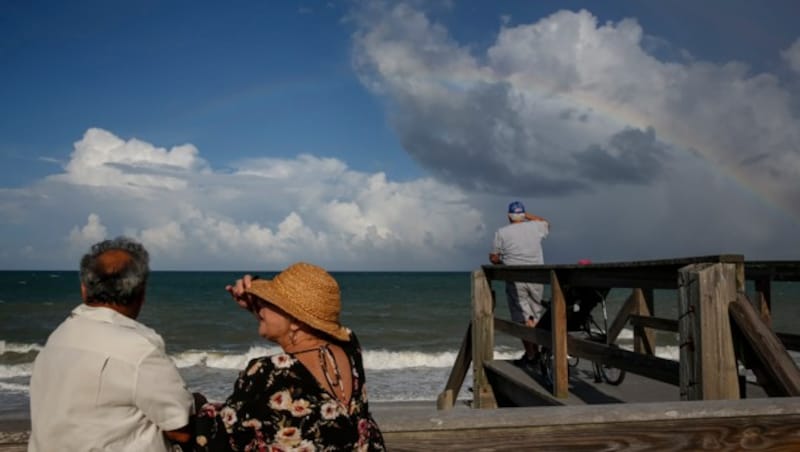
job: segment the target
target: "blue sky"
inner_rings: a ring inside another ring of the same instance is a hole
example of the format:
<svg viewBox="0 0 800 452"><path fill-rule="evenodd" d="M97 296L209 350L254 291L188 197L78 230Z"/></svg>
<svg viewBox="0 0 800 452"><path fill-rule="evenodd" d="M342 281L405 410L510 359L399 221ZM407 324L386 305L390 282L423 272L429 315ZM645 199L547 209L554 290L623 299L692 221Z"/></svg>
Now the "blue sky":
<svg viewBox="0 0 800 452"><path fill-rule="evenodd" d="M800 134L800 35L795 24L800 8L794 1L426 2L192 2L7 2L0 6L0 268L73 268L89 243L122 233L139 238L152 250L155 269L276 269L303 258L338 270L385 269L466 270L484 263L494 230L504 223L504 205L517 198L553 223L545 245L546 261L565 263L586 257L601 261L738 252L756 260L800 257Z"/></svg>

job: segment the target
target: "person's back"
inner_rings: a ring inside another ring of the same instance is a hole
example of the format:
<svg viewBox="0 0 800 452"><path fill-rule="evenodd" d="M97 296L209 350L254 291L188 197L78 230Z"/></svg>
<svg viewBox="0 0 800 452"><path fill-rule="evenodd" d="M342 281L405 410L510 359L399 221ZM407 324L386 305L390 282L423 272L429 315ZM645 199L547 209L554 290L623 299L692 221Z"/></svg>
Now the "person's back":
<svg viewBox="0 0 800 452"><path fill-rule="evenodd" d="M143 288L146 277L146 251L141 248L143 269L141 278L123 275L121 284L106 286L101 290L83 289L86 303L75 308L70 315L50 336L45 346L36 358L31 379L30 401L32 428L28 451L75 451L98 450L129 451L165 451L168 447L165 437L187 426L193 401L174 365L165 354L163 341L159 335L135 320L143 300ZM133 302L111 308L107 303L92 301L106 298L120 285L131 290ZM82 280L102 281L101 286L110 280L107 274L85 276L82 264ZM179 433L186 440L188 434Z"/></svg>
<svg viewBox="0 0 800 452"><path fill-rule="evenodd" d="M541 244L541 240L547 236L548 232L548 224L543 221L527 221L511 223L500 228L497 232L496 242L495 246L502 251L502 262L507 265L531 265L542 264L544 261Z"/></svg>

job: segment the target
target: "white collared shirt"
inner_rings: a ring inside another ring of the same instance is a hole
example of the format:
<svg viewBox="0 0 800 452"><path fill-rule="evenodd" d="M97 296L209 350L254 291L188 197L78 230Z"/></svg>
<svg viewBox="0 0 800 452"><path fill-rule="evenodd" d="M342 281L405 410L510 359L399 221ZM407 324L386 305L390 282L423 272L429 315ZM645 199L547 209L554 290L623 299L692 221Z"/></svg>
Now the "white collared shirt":
<svg viewBox="0 0 800 452"><path fill-rule="evenodd" d="M47 343L35 360L30 386L30 400L32 428L28 451L85 451L92 450L125 451L166 451L168 446L162 432L178 429L187 425L193 408L193 400L175 366L166 354L162 338L154 330L109 308L80 305L49 337Z"/></svg>

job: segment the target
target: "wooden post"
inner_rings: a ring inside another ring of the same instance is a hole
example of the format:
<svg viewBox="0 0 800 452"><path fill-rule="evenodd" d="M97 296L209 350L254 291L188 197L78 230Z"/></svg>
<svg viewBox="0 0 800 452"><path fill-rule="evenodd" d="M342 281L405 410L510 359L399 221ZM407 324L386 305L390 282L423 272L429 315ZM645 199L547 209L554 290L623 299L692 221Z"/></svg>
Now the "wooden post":
<svg viewBox="0 0 800 452"><path fill-rule="evenodd" d="M626 300L609 327L608 326L607 337L606 343L613 344L628 322L630 315L636 312L638 305L634 290Z"/></svg>
<svg viewBox="0 0 800 452"><path fill-rule="evenodd" d="M437 396L437 409L442 410L449 409L453 407L468 370L472 356L472 325L470 324L464 337L458 354L453 366L444 391Z"/></svg>
<svg viewBox="0 0 800 452"><path fill-rule="evenodd" d="M551 305L551 311L553 366L553 395L558 398L568 398L568 392L567 334L566 317L566 305L564 296L555 271L550 272L552 298Z"/></svg>
<svg viewBox="0 0 800 452"><path fill-rule="evenodd" d="M755 282L755 300L756 308L760 311L760 316L767 326L772 327L771 316L771 281L767 278L763 279L757 279Z"/></svg>
<svg viewBox="0 0 800 452"><path fill-rule="evenodd" d="M655 354L655 333L653 329L639 326L634 326L634 351L654 356ZM642 316L648 317L652 316L653 308L653 291L649 290L645 291L637 288L633 290L631 297L633 297L635 306L633 313Z"/></svg>
<svg viewBox="0 0 800 452"><path fill-rule="evenodd" d="M737 269L735 264L714 264L703 263L686 266L679 270L679 308L680 376L681 398L688 400L739 399L738 373L733 347L728 309L731 302L737 298L738 286Z"/></svg>
<svg viewBox="0 0 800 452"><path fill-rule="evenodd" d="M494 306L491 288L483 270L477 270L472 273L472 306L473 310L472 329L473 392L473 408L493 408L497 406L492 389L484 370L484 363L493 359L494 341Z"/></svg>

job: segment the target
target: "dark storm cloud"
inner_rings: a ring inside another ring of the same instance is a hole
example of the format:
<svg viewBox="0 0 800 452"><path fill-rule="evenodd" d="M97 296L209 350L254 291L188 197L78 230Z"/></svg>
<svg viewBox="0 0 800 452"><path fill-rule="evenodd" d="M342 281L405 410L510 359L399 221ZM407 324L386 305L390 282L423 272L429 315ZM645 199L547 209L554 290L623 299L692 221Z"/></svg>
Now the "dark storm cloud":
<svg viewBox="0 0 800 452"><path fill-rule="evenodd" d="M642 185L652 183L663 171L663 161L667 154L665 150L656 140L655 133L651 127L644 131L631 129L620 132L612 137L607 147L595 146L574 155L579 174L594 182L610 184L633 184Z"/></svg>

